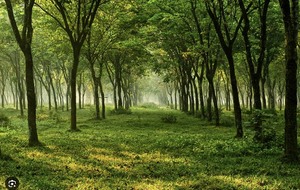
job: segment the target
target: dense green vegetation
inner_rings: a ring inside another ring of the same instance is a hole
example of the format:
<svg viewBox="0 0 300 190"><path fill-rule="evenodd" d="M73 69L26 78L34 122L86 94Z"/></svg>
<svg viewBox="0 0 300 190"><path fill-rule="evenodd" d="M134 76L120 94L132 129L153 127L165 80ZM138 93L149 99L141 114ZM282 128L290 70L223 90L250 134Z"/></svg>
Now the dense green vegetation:
<svg viewBox="0 0 300 190"><path fill-rule="evenodd" d="M167 108L158 108L154 104L131 108L131 114L116 114L108 113L109 117L105 120L98 121L91 118L94 108L90 107L78 111L78 125L82 132L69 132L68 112L41 110L37 111L40 139L45 145L41 147L28 147L27 140L27 128L23 118L18 116L18 111L9 108L0 110L11 120L9 125L0 127L0 144L6 156L0 163L0 181L4 181L7 176L17 176L21 182L20 190L39 189L273 189L296 189L300 187L300 182L298 178L300 170L299 165L284 164L281 159L283 146L283 124L281 112L276 115L268 114L273 120L267 119L276 130L276 138L265 144L253 142L254 130L250 127L245 127L245 138L241 139L233 138L235 132L231 112L224 112L221 117L221 124L218 128L207 122ZM177 118L176 123L166 123L161 119L171 115ZM244 117L248 117L250 122L251 116L244 112ZM4 184L0 183L0 188L4 188Z"/></svg>

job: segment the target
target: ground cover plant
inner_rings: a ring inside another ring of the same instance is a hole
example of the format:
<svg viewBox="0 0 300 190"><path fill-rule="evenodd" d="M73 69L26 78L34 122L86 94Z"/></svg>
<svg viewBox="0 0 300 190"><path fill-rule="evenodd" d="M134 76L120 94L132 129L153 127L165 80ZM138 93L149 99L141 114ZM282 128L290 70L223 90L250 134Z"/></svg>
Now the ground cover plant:
<svg viewBox="0 0 300 190"><path fill-rule="evenodd" d="M93 119L89 108L78 110L78 127L81 132L69 132L68 112L50 112L46 110L38 110L38 130L40 139L44 146L38 147L27 147L27 123L25 119L18 116L18 112L12 109L6 109L2 110L10 120L9 125L0 128L0 145L3 156L0 161L0 189L5 189L4 182L8 176L16 176L20 181L20 190L43 189L157 189L300 189L300 165L285 164L281 159L283 150L282 143L283 126L279 120L275 126L277 140L270 147L253 141L254 131L249 126L245 130L245 139L234 139L235 127L229 126L227 116L232 118L232 113L225 113L221 116L221 126L217 127L203 120L189 116L181 112L163 108L136 107L131 109L131 114L115 114L111 112L107 119L98 121ZM163 122L162 117L171 115L176 118L176 122ZM226 125L222 125L222 121L225 121Z"/></svg>

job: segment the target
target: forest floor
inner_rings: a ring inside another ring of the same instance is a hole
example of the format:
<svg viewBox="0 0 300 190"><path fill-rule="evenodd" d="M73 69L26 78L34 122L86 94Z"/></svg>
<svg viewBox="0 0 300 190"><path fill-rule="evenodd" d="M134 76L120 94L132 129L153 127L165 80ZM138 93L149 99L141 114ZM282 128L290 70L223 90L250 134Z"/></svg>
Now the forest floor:
<svg viewBox="0 0 300 190"><path fill-rule="evenodd" d="M164 108L145 107L132 108L132 114L125 114L119 115L108 113L107 119L98 121L92 119L93 109L89 107L78 111L78 127L81 132L69 132L69 113L43 110L38 110L38 129L39 139L45 145L40 147L27 147L27 140L28 129L26 120L18 116L18 111L11 109L4 109L0 111L9 116L11 122L9 127L0 127L0 145L3 155L0 161L0 189L5 189L4 181L10 176L16 176L20 181L20 190L83 189L89 190L96 189L222 189L300 189L300 165L282 163L283 148L282 143L283 125L279 123L276 127L277 136L275 140L267 144L254 143L252 139L254 133L252 129L245 127L245 139L234 139L235 129L232 123L233 114L228 112L222 115L222 124L219 128L205 121L180 112ZM161 118L171 118L177 117L177 122L172 124L163 122Z"/></svg>

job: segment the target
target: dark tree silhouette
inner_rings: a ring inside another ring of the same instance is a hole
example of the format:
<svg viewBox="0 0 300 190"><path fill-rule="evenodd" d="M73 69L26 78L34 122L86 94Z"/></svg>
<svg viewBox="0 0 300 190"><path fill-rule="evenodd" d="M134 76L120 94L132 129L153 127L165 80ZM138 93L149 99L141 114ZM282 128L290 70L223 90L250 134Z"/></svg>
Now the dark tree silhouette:
<svg viewBox="0 0 300 190"><path fill-rule="evenodd" d="M285 49L286 71L286 86L285 109L285 158L289 161L298 161L297 128L297 65L298 61L297 50L297 46L299 18L299 0L279 0L280 6L282 11L285 31L286 44Z"/></svg>

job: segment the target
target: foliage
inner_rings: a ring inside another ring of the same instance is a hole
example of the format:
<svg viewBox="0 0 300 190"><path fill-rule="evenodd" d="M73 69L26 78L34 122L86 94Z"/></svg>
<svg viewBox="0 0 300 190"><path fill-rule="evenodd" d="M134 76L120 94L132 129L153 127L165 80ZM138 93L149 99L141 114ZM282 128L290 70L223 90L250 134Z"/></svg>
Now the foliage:
<svg viewBox="0 0 300 190"><path fill-rule="evenodd" d="M0 113L0 126L3 127L8 127L10 125L10 121L9 117L5 115L2 113Z"/></svg>
<svg viewBox="0 0 300 190"><path fill-rule="evenodd" d="M254 110L252 114L252 117L250 121L250 127L254 128L255 132L253 139L256 142L261 143L266 146L269 147L276 141L277 137L276 131L275 128L277 124L276 121L278 120L276 116L277 116L276 111L268 110Z"/></svg>
<svg viewBox="0 0 300 190"><path fill-rule="evenodd" d="M143 103L140 107L147 109L157 109L158 107L158 105L152 102L148 102L150 103Z"/></svg>
<svg viewBox="0 0 300 190"><path fill-rule="evenodd" d="M130 109L126 109L122 107L120 108L111 110L110 114L111 113L113 115L117 115L126 114L127 115L132 114L132 111Z"/></svg>
<svg viewBox="0 0 300 190"><path fill-rule="evenodd" d="M195 111L195 115L193 115L197 118L203 118L201 111L197 110L199 111Z"/></svg>
<svg viewBox="0 0 300 190"><path fill-rule="evenodd" d="M177 122L177 118L176 115L175 115L171 113L170 113L166 115L162 117L161 116L161 120L165 123L173 124Z"/></svg>
<svg viewBox="0 0 300 190"><path fill-rule="evenodd" d="M223 116L222 118L221 116L220 123L221 125L227 127L234 127L234 118L231 116Z"/></svg>
<svg viewBox="0 0 300 190"><path fill-rule="evenodd" d="M57 123L61 121L62 120L61 113L57 111L54 110L50 110L52 111L49 111L49 118L53 120Z"/></svg>

